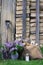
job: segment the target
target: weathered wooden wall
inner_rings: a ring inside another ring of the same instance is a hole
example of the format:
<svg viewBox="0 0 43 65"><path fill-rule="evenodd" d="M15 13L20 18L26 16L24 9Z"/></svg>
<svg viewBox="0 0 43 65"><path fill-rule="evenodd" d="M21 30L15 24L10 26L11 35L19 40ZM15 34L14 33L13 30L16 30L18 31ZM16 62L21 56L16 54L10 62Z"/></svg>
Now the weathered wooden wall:
<svg viewBox="0 0 43 65"><path fill-rule="evenodd" d="M16 39L18 39L22 38L23 25L22 27L23 23L21 22L23 22L22 18L23 12L23 4L22 6L23 0L17 0L16 5L16 14L15 11L15 0L2 0L2 5L1 18L1 25L2 39L2 43L5 43L6 42L7 34L6 30L5 21L6 19L11 21L14 28L15 26L15 20L16 22ZM31 41L32 40L36 41L36 0L26 0L27 7L26 5L27 9L26 7L26 16L27 14L26 21L26 40L28 37ZM40 39L40 43L42 43L43 45L43 0L40 0L40 35L39 33ZM14 38L13 39L14 33L11 33L13 32L9 29L8 33L8 37L9 41L12 41ZM15 18L15 13L16 15L16 21Z"/></svg>
<svg viewBox="0 0 43 65"><path fill-rule="evenodd" d="M5 20L10 20L12 24L13 29L15 25L15 19L14 10L14 6L15 0L2 0L2 6L1 19L1 27L2 39L2 43L5 43L7 38L7 31L5 23ZM10 43L13 39L13 33L10 28L8 31L8 41L10 41Z"/></svg>

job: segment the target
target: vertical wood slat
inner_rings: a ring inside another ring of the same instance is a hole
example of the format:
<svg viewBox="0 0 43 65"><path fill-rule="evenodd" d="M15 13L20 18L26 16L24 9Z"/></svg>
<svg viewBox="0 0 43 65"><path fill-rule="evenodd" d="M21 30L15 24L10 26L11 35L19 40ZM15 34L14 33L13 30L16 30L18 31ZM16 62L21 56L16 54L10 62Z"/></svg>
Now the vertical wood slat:
<svg viewBox="0 0 43 65"><path fill-rule="evenodd" d="M23 29L22 34L22 38L25 39L26 35L26 0L23 0L23 17L22 15L23 23L22 21L23 25Z"/></svg>
<svg viewBox="0 0 43 65"><path fill-rule="evenodd" d="M1 35L1 14L2 4L2 0L0 0L0 37Z"/></svg>
<svg viewBox="0 0 43 65"><path fill-rule="evenodd" d="M14 29L14 41L16 38L16 4L17 0L15 0L14 3L15 8L14 9L15 11L14 12L15 18L14 16L15 22L14 26L15 24Z"/></svg>
<svg viewBox="0 0 43 65"><path fill-rule="evenodd" d="M40 44L39 43L39 1L41 0L36 0L36 43Z"/></svg>

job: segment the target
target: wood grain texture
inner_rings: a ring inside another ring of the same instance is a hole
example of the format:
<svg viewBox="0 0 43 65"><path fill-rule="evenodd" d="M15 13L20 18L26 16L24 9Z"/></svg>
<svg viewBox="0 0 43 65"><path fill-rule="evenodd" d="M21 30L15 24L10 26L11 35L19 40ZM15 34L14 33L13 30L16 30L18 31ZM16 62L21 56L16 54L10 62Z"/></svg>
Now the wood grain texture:
<svg viewBox="0 0 43 65"><path fill-rule="evenodd" d="M5 43L6 41L7 32L6 31L5 21L6 19L11 21L11 22L14 28L15 26L15 8L14 1L16 0L13 0L13 3L12 0L2 0L2 4L1 3L1 0L0 1L0 13L3 14L2 15L1 19L1 23L2 37L2 43ZM27 1L26 5L27 3L26 8L27 6L26 11L26 17L27 15L26 20L26 38L30 38L31 39L36 40L36 0L27 0ZM23 4L22 6L23 0L17 0L16 7L16 39L18 39L22 38L22 33L23 29L22 24L23 26L22 22L23 22L22 18L23 12ZM43 31L43 0L40 0L40 35L39 33L40 39L40 43L43 43L43 33L42 35ZM8 38L10 42L11 40L12 38L13 40L13 35L14 35L10 29L8 32ZM2 10L1 9L1 5L2 5ZM2 11L3 12L2 13L1 12Z"/></svg>

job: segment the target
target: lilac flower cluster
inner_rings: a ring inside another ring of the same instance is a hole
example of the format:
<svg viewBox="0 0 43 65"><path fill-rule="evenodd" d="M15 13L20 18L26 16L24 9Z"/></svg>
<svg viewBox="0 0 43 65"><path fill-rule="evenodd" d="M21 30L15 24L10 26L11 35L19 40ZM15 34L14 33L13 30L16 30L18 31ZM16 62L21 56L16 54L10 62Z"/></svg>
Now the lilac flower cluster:
<svg viewBox="0 0 43 65"><path fill-rule="evenodd" d="M6 48L10 48L14 45L10 42L6 42L5 45Z"/></svg>
<svg viewBox="0 0 43 65"><path fill-rule="evenodd" d="M15 44L23 47L24 45L22 42L22 40L15 40L14 43Z"/></svg>
<svg viewBox="0 0 43 65"><path fill-rule="evenodd" d="M16 40L13 42L7 42L5 43L5 47L8 48L16 47L17 45L23 47L24 45L22 42L22 40Z"/></svg>
<svg viewBox="0 0 43 65"><path fill-rule="evenodd" d="M16 40L12 42L6 42L5 45L6 50L9 51L9 52L11 55L13 51L13 54L15 54L21 52L22 48L23 50L24 44L23 45L22 40ZM15 53L15 52L16 52L17 53Z"/></svg>

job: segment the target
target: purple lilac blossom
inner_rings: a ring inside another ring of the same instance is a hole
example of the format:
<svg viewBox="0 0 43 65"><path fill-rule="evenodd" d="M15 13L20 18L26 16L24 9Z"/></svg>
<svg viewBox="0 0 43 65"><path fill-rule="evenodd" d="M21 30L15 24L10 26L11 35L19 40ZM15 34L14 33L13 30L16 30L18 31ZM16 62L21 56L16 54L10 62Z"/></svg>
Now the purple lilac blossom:
<svg viewBox="0 0 43 65"><path fill-rule="evenodd" d="M9 48L13 46L14 45L10 42L6 42L5 45L5 46Z"/></svg>
<svg viewBox="0 0 43 65"><path fill-rule="evenodd" d="M19 46L24 46L24 43L23 45L22 40L19 40Z"/></svg>
<svg viewBox="0 0 43 65"><path fill-rule="evenodd" d="M15 40L14 42L17 46L19 44L19 40Z"/></svg>
<svg viewBox="0 0 43 65"><path fill-rule="evenodd" d="M22 47L25 45L21 42L19 42L19 46L23 46Z"/></svg>
<svg viewBox="0 0 43 65"><path fill-rule="evenodd" d="M18 49L15 47L14 49L14 47L10 49L10 53L11 52Z"/></svg>
<svg viewBox="0 0 43 65"><path fill-rule="evenodd" d="M13 42L17 45L24 46L22 42L22 40L16 40Z"/></svg>

